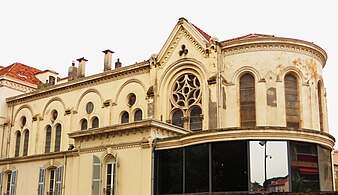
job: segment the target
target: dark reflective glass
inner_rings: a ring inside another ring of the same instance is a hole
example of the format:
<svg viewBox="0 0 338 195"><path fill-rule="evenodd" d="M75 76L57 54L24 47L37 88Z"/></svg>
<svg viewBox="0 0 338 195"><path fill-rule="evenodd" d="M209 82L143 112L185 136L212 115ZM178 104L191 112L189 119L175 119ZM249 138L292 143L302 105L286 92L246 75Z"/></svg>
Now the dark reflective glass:
<svg viewBox="0 0 338 195"><path fill-rule="evenodd" d="M185 148L185 193L208 192L209 190L209 144L203 144L201 145L197 145Z"/></svg>
<svg viewBox="0 0 338 195"><path fill-rule="evenodd" d="M212 144L212 191L215 192L244 191L248 191L248 178L247 141L234 141L232 142L218 142Z"/></svg>
<svg viewBox="0 0 338 195"><path fill-rule="evenodd" d="M333 182L332 174L331 155L331 151L328 149L318 146L318 160L319 164L320 182L320 190L323 191L332 191L333 189L333 185L332 180Z"/></svg>
<svg viewBox="0 0 338 195"><path fill-rule="evenodd" d="M158 161L157 172L158 194L176 194L183 193L183 149L172 149L168 150L163 150L157 151L157 159Z"/></svg>

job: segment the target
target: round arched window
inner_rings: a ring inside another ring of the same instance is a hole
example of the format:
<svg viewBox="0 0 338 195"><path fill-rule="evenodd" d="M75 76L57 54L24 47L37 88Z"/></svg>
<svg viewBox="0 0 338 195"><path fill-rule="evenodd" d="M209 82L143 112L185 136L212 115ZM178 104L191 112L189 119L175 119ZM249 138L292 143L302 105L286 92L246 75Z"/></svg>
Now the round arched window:
<svg viewBox="0 0 338 195"><path fill-rule="evenodd" d="M86 106L86 112L89 114L93 112L94 108L94 104L92 102L88 102Z"/></svg>
<svg viewBox="0 0 338 195"><path fill-rule="evenodd" d="M26 117L24 116L22 116L21 119L21 127L24 127L26 125L27 121Z"/></svg>

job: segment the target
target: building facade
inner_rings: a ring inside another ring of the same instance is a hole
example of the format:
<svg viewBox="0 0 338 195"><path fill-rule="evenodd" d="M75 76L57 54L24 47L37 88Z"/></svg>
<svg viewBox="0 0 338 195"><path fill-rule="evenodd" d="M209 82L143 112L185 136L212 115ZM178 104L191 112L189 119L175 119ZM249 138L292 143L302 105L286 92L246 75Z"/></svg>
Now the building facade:
<svg viewBox="0 0 338 195"><path fill-rule="evenodd" d="M222 42L212 37L182 17L158 54L152 55L149 60L123 67L119 61L115 63L115 69L111 70L113 51L104 50L104 73L85 77L86 59L80 57L78 67L70 66L68 81L17 96L7 98L7 122L3 124L0 167L0 192L7 194L53 194L57 195L66 194L118 195L131 194L193 194L213 192L251 192L274 191L301 192L334 190L331 153L336 139L329 134L325 88L322 73L327 57L325 51L315 44L301 40L258 34L251 34Z"/></svg>

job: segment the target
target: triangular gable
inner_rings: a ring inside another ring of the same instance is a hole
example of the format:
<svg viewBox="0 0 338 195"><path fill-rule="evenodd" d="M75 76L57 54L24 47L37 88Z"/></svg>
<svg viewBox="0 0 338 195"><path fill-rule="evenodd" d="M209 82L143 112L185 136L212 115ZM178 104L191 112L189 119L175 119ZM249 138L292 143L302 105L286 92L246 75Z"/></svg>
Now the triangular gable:
<svg viewBox="0 0 338 195"><path fill-rule="evenodd" d="M226 40L222 41L223 42L229 42L241 40L245 40L255 38L265 38L274 37L274 35L270 35L262 34L252 33L254 34L249 34L242 36Z"/></svg>
<svg viewBox="0 0 338 195"><path fill-rule="evenodd" d="M174 50L178 45L179 48L178 44L182 37L186 37L190 42L203 56L207 56L206 45L212 37L206 33L196 26L189 22L184 18L180 18L178 22L172 31L170 35L166 41L164 45L157 56L157 60L160 64L160 66L161 66L166 63L172 54Z"/></svg>
<svg viewBox="0 0 338 195"><path fill-rule="evenodd" d="M23 81L33 84L37 85L41 82L34 76L38 73L42 71L41 70L19 63L15 63L11 65L4 68L0 70L0 77L1 75L10 77Z"/></svg>

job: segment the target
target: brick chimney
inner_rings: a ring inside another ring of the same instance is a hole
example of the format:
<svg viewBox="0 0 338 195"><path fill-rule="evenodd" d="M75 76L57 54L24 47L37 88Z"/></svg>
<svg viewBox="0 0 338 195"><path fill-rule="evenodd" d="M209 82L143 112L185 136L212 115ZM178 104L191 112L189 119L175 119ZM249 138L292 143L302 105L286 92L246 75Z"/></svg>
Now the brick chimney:
<svg viewBox="0 0 338 195"><path fill-rule="evenodd" d="M120 61L119 62L119 58L118 58L116 63L115 61L115 69L118 68L120 68L122 65Z"/></svg>
<svg viewBox="0 0 338 195"><path fill-rule="evenodd" d="M68 81L70 81L76 79L77 79L78 74L77 72L78 68L76 66L75 68L75 63L73 60L72 64L73 65L69 67L68 72Z"/></svg>
<svg viewBox="0 0 338 195"><path fill-rule="evenodd" d="M85 70L86 62L89 60L87 60L83 57L76 60L79 62L78 69L78 78L85 77Z"/></svg>
<svg viewBox="0 0 338 195"><path fill-rule="evenodd" d="M114 52L110 50L106 49L108 50L101 51L105 54L104 57L104 71L111 70L112 60L112 55Z"/></svg>

